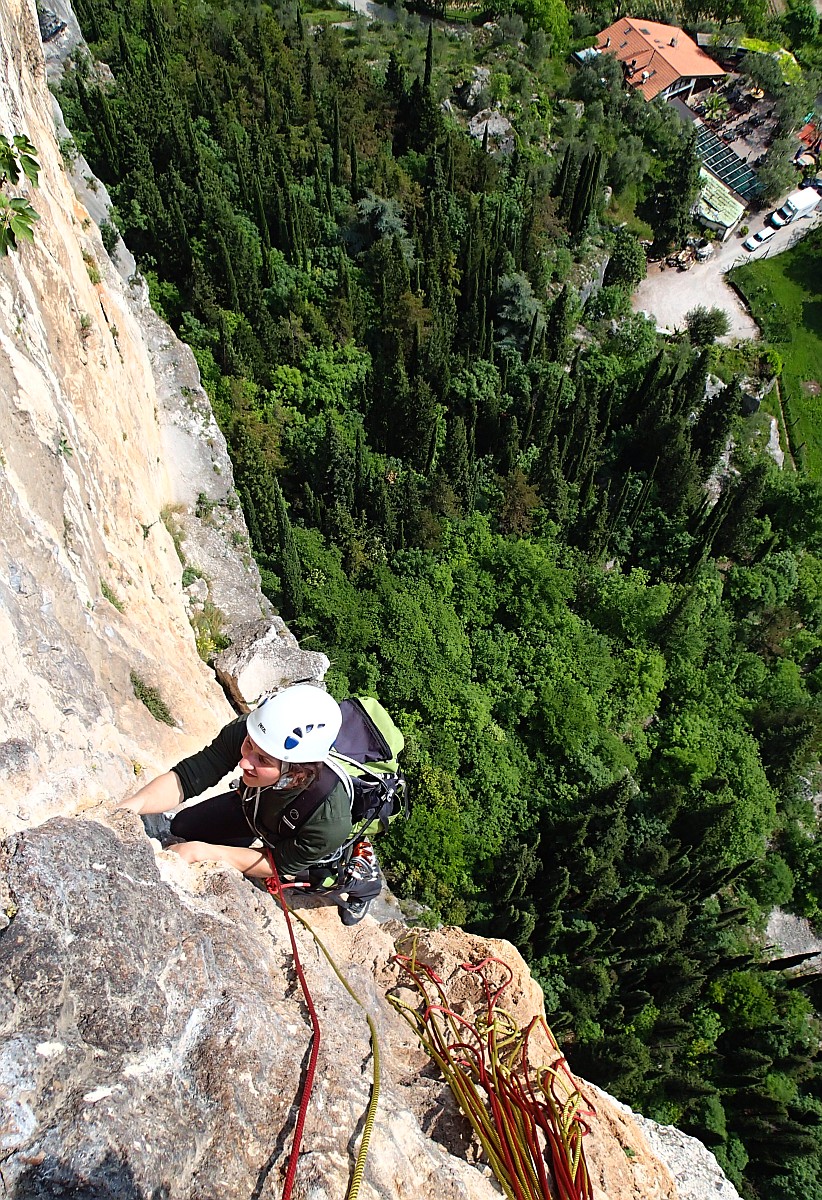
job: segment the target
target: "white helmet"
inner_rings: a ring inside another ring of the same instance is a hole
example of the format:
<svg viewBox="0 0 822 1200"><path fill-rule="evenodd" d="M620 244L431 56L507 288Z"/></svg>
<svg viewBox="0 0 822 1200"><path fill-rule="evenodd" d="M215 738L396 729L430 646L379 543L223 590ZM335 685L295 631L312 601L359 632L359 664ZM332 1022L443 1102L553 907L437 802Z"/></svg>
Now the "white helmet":
<svg viewBox="0 0 822 1200"><path fill-rule="evenodd" d="M338 735L342 724L342 713L339 705L327 692L309 684L296 684L264 700L260 706L249 714L247 721L247 732L262 751L284 762L303 763L325 760Z"/></svg>

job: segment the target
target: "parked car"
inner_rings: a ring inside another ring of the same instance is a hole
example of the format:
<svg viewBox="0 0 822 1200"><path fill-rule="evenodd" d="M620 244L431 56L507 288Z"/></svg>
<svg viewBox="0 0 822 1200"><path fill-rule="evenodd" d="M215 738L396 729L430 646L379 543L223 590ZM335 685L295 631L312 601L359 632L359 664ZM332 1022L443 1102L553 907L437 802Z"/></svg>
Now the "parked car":
<svg viewBox="0 0 822 1200"><path fill-rule="evenodd" d="M766 227L747 238L743 243L743 248L748 251L752 251L758 248L762 244L768 241L775 236L776 229L772 227Z"/></svg>

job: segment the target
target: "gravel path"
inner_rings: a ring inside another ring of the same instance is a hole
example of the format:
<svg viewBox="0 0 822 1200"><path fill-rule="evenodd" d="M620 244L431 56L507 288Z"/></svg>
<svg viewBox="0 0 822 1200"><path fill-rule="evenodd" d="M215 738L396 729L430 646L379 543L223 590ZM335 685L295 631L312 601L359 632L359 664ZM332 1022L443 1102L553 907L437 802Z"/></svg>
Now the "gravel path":
<svg viewBox="0 0 822 1200"><path fill-rule="evenodd" d="M817 213L778 230L772 239L751 253L744 251L740 238L733 236L725 243L716 243L714 256L707 263L695 263L687 273L668 267L661 269L659 264L649 264L648 276L639 286L632 299L633 308L655 318L659 330L668 334L683 329L686 314L698 305L722 308L729 317L730 329L725 341L735 341L741 338L758 338L759 330L744 304L724 278L726 272L742 263L773 256L795 244L822 220L822 215ZM765 226L764 216L752 220L750 231L754 233Z"/></svg>

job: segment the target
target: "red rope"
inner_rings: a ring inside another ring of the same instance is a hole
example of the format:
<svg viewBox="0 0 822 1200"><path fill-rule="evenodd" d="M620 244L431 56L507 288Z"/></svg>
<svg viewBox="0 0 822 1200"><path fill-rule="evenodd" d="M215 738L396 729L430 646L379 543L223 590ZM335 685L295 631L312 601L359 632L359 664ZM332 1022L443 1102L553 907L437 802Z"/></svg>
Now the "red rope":
<svg viewBox="0 0 822 1200"><path fill-rule="evenodd" d="M280 880L271 850L266 852L272 875L264 881L268 892L279 900L284 913L291 944L295 968L311 1019L313 1034L309 1061L295 1128L292 1148L282 1194L282 1200L290 1200L298 1159L299 1152L307 1110L313 1086L321 1036L319 1022L300 961L288 907L283 896L283 885Z"/></svg>

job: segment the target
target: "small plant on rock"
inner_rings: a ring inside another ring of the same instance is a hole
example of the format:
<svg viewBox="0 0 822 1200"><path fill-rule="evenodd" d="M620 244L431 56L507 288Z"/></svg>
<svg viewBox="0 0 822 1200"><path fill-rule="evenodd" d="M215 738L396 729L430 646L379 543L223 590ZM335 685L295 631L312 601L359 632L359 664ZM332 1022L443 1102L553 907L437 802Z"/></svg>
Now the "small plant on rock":
<svg viewBox="0 0 822 1200"><path fill-rule="evenodd" d="M37 187L40 167L35 155L36 149L23 134L15 134L11 142L0 133L0 257L5 256L12 250L16 250L20 240L33 241L33 224L40 218L25 197L8 195L7 185L16 186L22 173L32 186Z"/></svg>
<svg viewBox="0 0 822 1200"><path fill-rule="evenodd" d="M157 689L147 684L133 669L130 673L130 679L134 693L137 699L141 701L155 719L170 726L174 727L176 723L171 713Z"/></svg>

